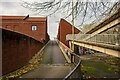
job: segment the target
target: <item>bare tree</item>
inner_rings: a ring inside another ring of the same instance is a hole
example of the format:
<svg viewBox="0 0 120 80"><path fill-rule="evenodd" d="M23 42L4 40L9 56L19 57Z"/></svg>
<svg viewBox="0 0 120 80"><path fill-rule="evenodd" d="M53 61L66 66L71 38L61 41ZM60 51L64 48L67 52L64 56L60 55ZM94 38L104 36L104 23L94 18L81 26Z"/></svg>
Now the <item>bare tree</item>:
<svg viewBox="0 0 120 80"><path fill-rule="evenodd" d="M36 12L36 14L48 13L47 16L53 15L53 14L61 12L62 13L66 13L68 14L64 17L66 18L70 17L73 13L72 12L73 9L74 13L74 19L81 18L82 22L80 23L83 24L83 23L85 20L85 19L89 17L89 18L93 17L97 19L101 17L103 17L107 15L109 15L114 12L120 9L120 2L119 0L114 2L112 2L108 1L110 2L105 1L107 2L103 1L105 2L101 1L97 2L96 0L96 2L92 2L88 1L89 2L84 2L80 0L74 0L74 4L72 8L71 5L72 7L72 0L50 0L46 2L31 2L33 3L23 1L22 6L24 6L24 7L29 9L35 12Z"/></svg>

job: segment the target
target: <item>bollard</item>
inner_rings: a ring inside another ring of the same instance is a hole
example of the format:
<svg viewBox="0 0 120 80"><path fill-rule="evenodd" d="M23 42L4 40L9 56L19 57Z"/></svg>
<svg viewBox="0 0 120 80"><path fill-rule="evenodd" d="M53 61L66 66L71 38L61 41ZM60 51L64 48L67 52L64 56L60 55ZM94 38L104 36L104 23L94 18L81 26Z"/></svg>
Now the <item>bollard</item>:
<svg viewBox="0 0 120 80"><path fill-rule="evenodd" d="M71 63L74 63L74 56L75 55L71 54Z"/></svg>

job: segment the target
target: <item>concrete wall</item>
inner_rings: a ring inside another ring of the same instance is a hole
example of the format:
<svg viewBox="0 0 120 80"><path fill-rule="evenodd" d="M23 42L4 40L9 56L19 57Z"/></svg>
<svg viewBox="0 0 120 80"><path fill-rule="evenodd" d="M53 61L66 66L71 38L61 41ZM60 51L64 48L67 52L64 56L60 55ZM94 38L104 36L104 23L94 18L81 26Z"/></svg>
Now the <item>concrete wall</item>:
<svg viewBox="0 0 120 80"><path fill-rule="evenodd" d="M24 35L9 31L5 30L2 30L2 73L3 75L10 72L15 70L27 64L30 59L42 48L45 44L44 44L29 37Z"/></svg>
<svg viewBox="0 0 120 80"><path fill-rule="evenodd" d="M59 26L57 38L59 40L67 46L69 47L69 43L66 39L66 35L68 34L72 34L72 25L65 20L63 19L62 18L59 24ZM74 33L76 34L80 32L77 28L74 27L74 31L76 31Z"/></svg>

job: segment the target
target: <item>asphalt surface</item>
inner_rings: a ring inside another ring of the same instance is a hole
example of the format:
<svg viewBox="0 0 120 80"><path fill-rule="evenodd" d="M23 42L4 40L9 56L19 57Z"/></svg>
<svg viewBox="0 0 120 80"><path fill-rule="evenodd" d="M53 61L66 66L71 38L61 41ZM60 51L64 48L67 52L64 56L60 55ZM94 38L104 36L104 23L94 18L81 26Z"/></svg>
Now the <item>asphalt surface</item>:
<svg viewBox="0 0 120 80"><path fill-rule="evenodd" d="M46 48L45 49L41 63L44 64L65 64L65 59L56 41L50 41Z"/></svg>
<svg viewBox="0 0 120 80"><path fill-rule="evenodd" d="M60 46L58 46L56 41L50 41L46 47L44 51L42 61L40 62L40 66L37 68L27 73L22 75L21 78L63 78L71 71L71 67L70 65L66 65L64 56L63 55L59 47Z"/></svg>

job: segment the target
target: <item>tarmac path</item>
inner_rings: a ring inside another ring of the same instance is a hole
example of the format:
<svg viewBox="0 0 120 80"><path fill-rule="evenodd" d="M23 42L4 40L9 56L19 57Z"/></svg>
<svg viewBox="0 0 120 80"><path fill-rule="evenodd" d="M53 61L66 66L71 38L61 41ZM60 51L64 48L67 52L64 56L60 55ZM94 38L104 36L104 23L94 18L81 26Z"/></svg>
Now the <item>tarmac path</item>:
<svg viewBox="0 0 120 80"><path fill-rule="evenodd" d="M62 52L61 51L56 41L50 41L46 47L44 52L43 55L41 63L40 61L40 66L33 70L27 73L22 75L21 78L64 78L71 70L71 66L68 64L66 65L65 59Z"/></svg>

